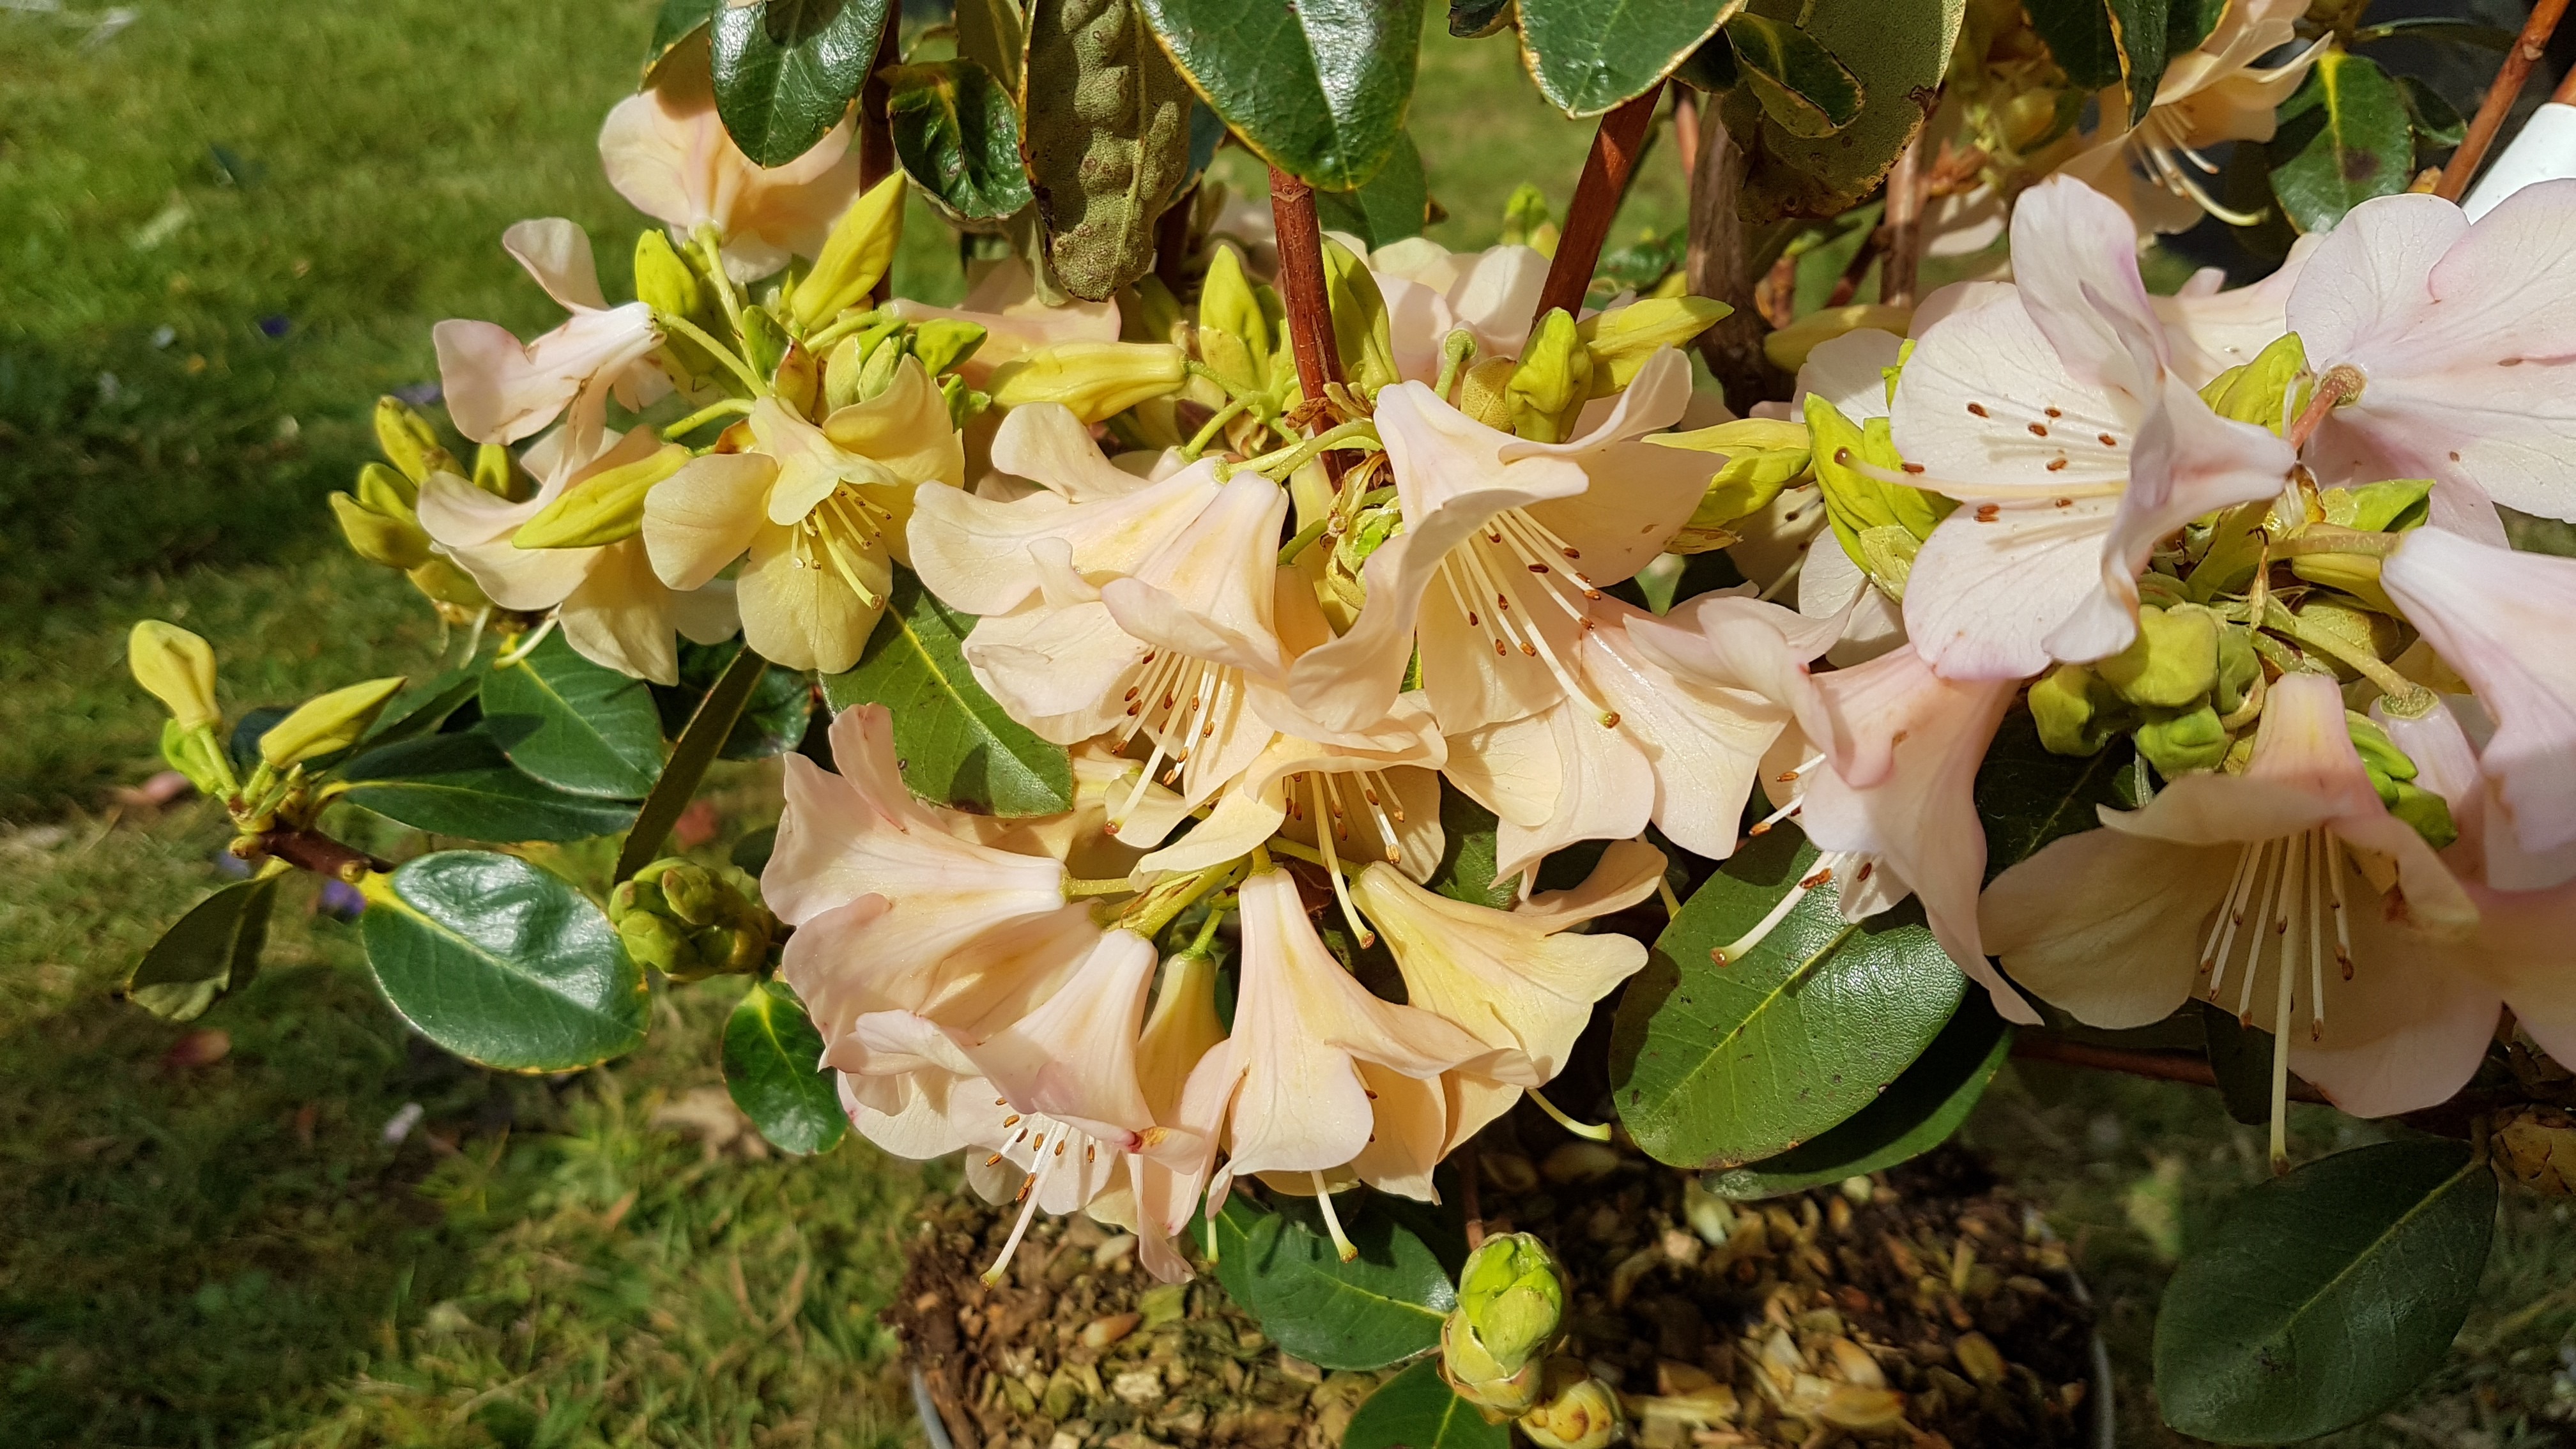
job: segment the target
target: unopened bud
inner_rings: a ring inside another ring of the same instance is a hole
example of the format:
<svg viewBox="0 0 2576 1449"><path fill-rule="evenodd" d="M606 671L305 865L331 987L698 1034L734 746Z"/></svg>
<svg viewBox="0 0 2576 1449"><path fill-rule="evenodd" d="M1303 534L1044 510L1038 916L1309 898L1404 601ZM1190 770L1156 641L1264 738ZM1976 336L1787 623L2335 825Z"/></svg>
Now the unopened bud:
<svg viewBox="0 0 2576 1449"><path fill-rule="evenodd" d="M2213 611L2192 604L2163 609L2143 606L2139 611L2137 636L2126 650L2093 666L2099 676L2129 702L2148 708L2181 709L2190 707L2211 693L2218 680L2220 619Z"/></svg>
<svg viewBox="0 0 2576 1449"><path fill-rule="evenodd" d="M664 917L646 912L633 912L615 921L616 929L630 957L638 964L651 967L676 980L698 979L706 974L694 948L681 927Z"/></svg>
<svg viewBox="0 0 2576 1449"><path fill-rule="evenodd" d="M439 442L436 431L424 416L395 397L379 396L372 418L376 440L383 455L416 487L436 471L456 471L455 460Z"/></svg>
<svg viewBox="0 0 2576 1449"><path fill-rule="evenodd" d="M1882 524L1860 530L1856 536L1862 565L1872 579L1891 599L1901 602L1910 577L1911 567L1922 546L1922 540L1901 524Z"/></svg>
<svg viewBox="0 0 2576 1449"><path fill-rule="evenodd" d="M259 750L266 763L279 769L343 750L356 743L406 681L403 677L387 677L349 686L307 700L259 738Z"/></svg>
<svg viewBox="0 0 2576 1449"><path fill-rule="evenodd" d="M1578 1360L1560 1356L1547 1361L1546 1383L1541 1404L1518 1420L1520 1428L1542 1449L1605 1449L1618 1438L1623 1423L1617 1396Z"/></svg>
<svg viewBox="0 0 2576 1449"><path fill-rule="evenodd" d="M1203 362L1228 383L1247 392L1268 389L1271 360L1272 327L1255 287L1247 280L1236 252L1230 247L1218 247L1213 254L1201 290L1196 338Z"/></svg>
<svg viewBox="0 0 2576 1449"><path fill-rule="evenodd" d="M2133 726L2136 712L2088 667L2063 664L2030 686L2028 700L2043 748L2055 754L2088 757L2099 753L2109 742Z"/></svg>
<svg viewBox="0 0 2576 1449"><path fill-rule="evenodd" d="M740 313L740 335L744 356L754 372L763 377L771 376L785 356L790 341L787 333L769 311L759 306L745 306Z"/></svg>
<svg viewBox="0 0 2576 1449"><path fill-rule="evenodd" d="M473 473L473 481L478 488L496 497L511 501L521 501L524 495L519 486L520 473L516 461L505 446L487 443L478 446Z"/></svg>
<svg viewBox="0 0 2576 1449"><path fill-rule="evenodd" d="M472 577L444 556L434 554L418 566L406 572L406 576L416 589L433 602L467 610L479 610L493 606L492 602Z"/></svg>
<svg viewBox="0 0 2576 1449"><path fill-rule="evenodd" d="M914 325L908 343L910 352L932 376L936 377L961 365L977 351L987 337L987 329L978 324L950 318L934 318Z"/></svg>
<svg viewBox="0 0 2576 1449"><path fill-rule="evenodd" d="M822 366L801 343L790 343L771 379L772 394L783 407L800 416L810 414L822 388Z"/></svg>
<svg viewBox="0 0 2576 1449"><path fill-rule="evenodd" d="M1557 1264L1539 1239L1525 1232L1490 1235L1470 1256L1460 1276L1459 1302L1450 1319L1458 1328L1456 1349L1470 1360L1459 1367L1511 1374L1544 1355L1557 1336L1563 1314L1564 1292Z"/></svg>
<svg viewBox="0 0 2576 1449"><path fill-rule="evenodd" d="M2320 499L2329 523L2363 532L2398 532L2424 522L2429 512L2429 496L2434 483L2424 479L2400 479L2375 482L2353 488L2325 489Z"/></svg>
<svg viewBox="0 0 2576 1449"><path fill-rule="evenodd" d="M1903 467L1886 418L1873 417L1856 426L1823 396L1810 392L1806 404L1812 470L1822 493L1834 532L1853 562L1867 570L1870 562L1860 544L1860 534L1868 528L1890 525L1900 526L1920 541L1956 506L1950 500L1909 486L1884 482L1860 471L1854 464L1867 464L1883 472L1895 473Z"/></svg>
<svg viewBox="0 0 2576 1449"><path fill-rule="evenodd" d="M902 351L903 322L889 318L834 343L824 366L823 401L825 416L875 395L867 390L872 381L881 389L886 373L883 368L871 369L871 364L881 353Z"/></svg>
<svg viewBox="0 0 2576 1449"><path fill-rule="evenodd" d="M165 721L159 746L165 762L185 776L199 793L210 798L221 799L230 794L237 785L211 728L186 729L174 718Z"/></svg>
<svg viewBox="0 0 2576 1449"><path fill-rule="evenodd" d="M1186 354L1175 345L1104 342L1070 342L1044 348L995 370L989 382L993 403L1006 408L1039 402L1054 402L1067 406L1084 423L1099 423L1137 404L1176 391L1186 377Z"/></svg>
<svg viewBox="0 0 2576 1449"><path fill-rule="evenodd" d="M406 571L419 566L430 557L428 534L410 517L392 515L365 507L361 500L346 493L334 492L328 495L328 503L348 545L358 556L371 563Z"/></svg>
<svg viewBox="0 0 2576 1449"><path fill-rule="evenodd" d="M1493 358L1471 366L1460 380L1458 390L1460 411L1477 422L1500 431L1510 431L1512 420L1507 390L1518 364L1511 358Z"/></svg>
<svg viewBox="0 0 2576 1449"><path fill-rule="evenodd" d="M1185 323L1180 302L1160 277L1148 273L1129 285L1119 302L1122 340L1146 342L1181 342L1183 337L1176 335Z"/></svg>
<svg viewBox="0 0 2576 1449"><path fill-rule="evenodd" d="M181 728L191 731L220 724L222 715L215 701L216 663L212 649L201 637L167 622L146 619L135 624L129 635L129 666L138 683L161 702Z"/></svg>
<svg viewBox="0 0 2576 1449"><path fill-rule="evenodd" d="M2140 753L2168 780L2187 774L2218 769L2225 761L2232 739L2213 708L2205 703L2191 709L2178 711L2154 711L2132 734Z"/></svg>
<svg viewBox="0 0 2576 1449"><path fill-rule="evenodd" d="M1764 336L1763 349L1766 359L1783 371L1794 374L1804 366L1815 347L1858 330L1874 329L1903 335L1911 327L1912 308L1876 304L1855 304L1820 309Z"/></svg>
<svg viewBox="0 0 2576 1449"><path fill-rule="evenodd" d="M1505 245L1529 245L1545 251L1552 249L1538 245L1540 231L1551 226L1549 206L1542 191L1532 183L1523 182L1506 199L1500 239Z"/></svg>
<svg viewBox="0 0 2576 1449"><path fill-rule="evenodd" d="M1365 263L1341 243L1327 239L1321 246L1336 347L1348 383L1362 396L1373 397L1379 390L1401 379L1392 356L1391 327L1385 301Z"/></svg>
<svg viewBox="0 0 2576 1449"><path fill-rule="evenodd" d="M2219 630L2217 679L2212 694L2212 705L2223 715L2232 715L2242 708L2256 679L2260 677L2259 658L2253 646L2251 630L2241 625L2225 624Z"/></svg>
<svg viewBox="0 0 2576 1449"><path fill-rule="evenodd" d="M774 920L757 900L757 886L737 872L714 870L675 857L650 862L611 894L608 912L633 958L683 982L756 969L765 958L775 930Z"/></svg>
<svg viewBox="0 0 2576 1449"><path fill-rule="evenodd" d="M645 458L603 471L575 485L512 533L512 543L520 549L595 548L633 536L641 529L646 496L653 487L672 476L694 456L681 444L666 444Z"/></svg>
<svg viewBox="0 0 2576 1449"><path fill-rule="evenodd" d="M940 379L940 392L949 412L952 428L963 430L990 407L992 400L989 394L968 386L962 375L951 374Z"/></svg>
<svg viewBox="0 0 2576 1449"><path fill-rule="evenodd" d="M2288 333L2268 345L2253 360L2222 372L2201 390L2202 399L2220 416L2282 433L2306 401L2313 384L2302 342L2297 333Z"/></svg>
<svg viewBox="0 0 2576 1449"><path fill-rule="evenodd" d="M1522 438L1544 443L1567 441L1583 402L1590 396L1592 362L1571 317L1562 309L1551 309L1537 325L1505 391L1513 432Z"/></svg>
<svg viewBox="0 0 2576 1449"><path fill-rule="evenodd" d="M874 187L856 198L835 224L813 268L795 287L791 312L799 332L811 332L849 308L864 304L888 269L900 243L906 188L905 175L899 168Z"/></svg>
<svg viewBox="0 0 2576 1449"><path fill-rule="evenodd" d="M1687 295L1669 298L1648 298L1582 320L1577 329L1593 360L1591 396L1607 396L1627 387L1650 356L1663 347L1681 347L1734 310L1725 303L1702 297Z"/></svg>
<svg viewBox="0 0 2576 1449"><path fill-rule="evenodd" d="M360 468L354 493L357 501L373 512L408 520L414 516L419 486L389 465L371 461Z"/></svg>
<svg viewBox="0 0 2576 1449"><path fill-rule="evenodd" d="M1667 547L1674 552L1687 553L1728 546L1738 538L1729 525L1765 511L1787 486L1810 471L1809 430L1795 423L1760 419L1744 419L1686 433L1649 435L1651 444L1724 454L1693 516Z"/></svg>
<svg viewBox="0 0 2576 1449"><path fill-rule="evenodd" d="M662 229L652 228L638 235L634 257L634 276L636 296L657 313L687 318L695 315L704 299L697 272L679 255Z"/></svg>

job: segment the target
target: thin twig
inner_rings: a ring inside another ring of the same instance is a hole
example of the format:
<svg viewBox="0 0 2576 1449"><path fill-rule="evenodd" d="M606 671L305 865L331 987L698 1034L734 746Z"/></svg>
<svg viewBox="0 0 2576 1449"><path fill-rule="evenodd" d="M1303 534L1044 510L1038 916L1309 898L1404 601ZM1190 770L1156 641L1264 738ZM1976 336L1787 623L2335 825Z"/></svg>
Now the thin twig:
<svg viewBox="0 0 2576 1449"><path fill-rule="evenodd" d="M1345 382L1337 349L1321 252L1322 239L1312 191L1304 181L1274 167L1269 173L1279 264L1279 282L1304 404L1312 408L1324 402L1327 385ZM1337 454L1327 453L1322 456L1330 479L1338 486L1343 468Z"/></svg>
<svg viewBox="0 0 2576 1449"><path fill-rule="evenodd" d="M2213 1088L2219 1086L2215 1071L2205 1058L2185 1053L2137 1050L2099 1046L2033 1032L2019 1034L2013 1043L2012 1056ZM2323 1104L2326 1099L2307 1083L2293 1081L2287 1094L2292 1101Z"/></svg>
<svg viewBox="0 0 2576 1449"><path fill-rule="evenodd" d="M1880 301L1886 306L1911 306L1915 299L1922 246L1922 217L1928 182L1925 152L1930 128L1927 124L1906 147L1887 177L1884 219L1885 251L1881 268Z"/></svg>
<svg viewBox="0 0 2576 1449"><path fill-rule="evenodd" d="M2483 159L2520 94L2533 65L2541 58L2553 33L2568 6L2569 0L2539 0L2511 50L2507 54L2459 146L2444 167L2434 194L2455 203L2465 195Z"/></svg>
<svg viewBox="0 0 2576 1449"><path fill-rule="evenodd" d="M1480 1162L1476 1143L1471 1140L1461 1146L1453 1156L1459 1173L1465 1240L1471 1251L1481 1246L1486 1234L1480 1199Z"/></svg>
<svg viewBox="0 0 2576 1449"><path fill-rule="evenodd" d="M1663 89L1660 80L1640 95L1612 109L1603 116L1574 195L1536 311L1538 317L1554 309L1578 313L1651 124Z"/></svg>
<svg viewBox="0 0 2576 1449"><path fill-rule="evenodd" d="M1882 225L1867 232L1837 281L1826 303L1828 308L1838 308L1851 302L1873 262L1878 260L1887 246L1890 228ZM1886 278L1882 276L1882 301L1886 295Z"/></svg>
<svg viewBox="0 0 2576 1449"><path fill-rule="evenodd" d="M272 857L307 871L352 884L370 872L391 868L367 854L314 830L278 829L250 838L256 853Z"/></svg>

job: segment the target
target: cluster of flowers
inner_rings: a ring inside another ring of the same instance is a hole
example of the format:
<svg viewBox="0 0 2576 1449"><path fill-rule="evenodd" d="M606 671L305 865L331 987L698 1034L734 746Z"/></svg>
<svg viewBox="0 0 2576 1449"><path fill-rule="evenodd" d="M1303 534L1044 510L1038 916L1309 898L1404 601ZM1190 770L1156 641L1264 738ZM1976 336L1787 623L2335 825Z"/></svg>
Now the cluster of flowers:
<svg viewBox="0 0 2576 1449"><path fill-rule="evenodd" d="M2010 220L2012 280L1960 283L1913 310L1910 336L1857 330L1815 348L1789 410L1738 420L1694 396L1681 345L1724 309L1675 295L1532 320L1546 259L1527 247L1327 246L1346 385L1300 390L1275 300L1233 249L1213 249L1195 310L1040 305L1032 277L1004 263L957 310L882 300L904 183L859 192L844 130L786 170L759 171L733 150L704 95L667 85L619 105L601 139L612 181L668 228L638 245L638 303L607 306L578 227L530 221L505 242L572 317L530 344L486 323L443 323L437 338L450 415L489 465L429 474L414 505L426 545L507 616L550 619L582 653L639 677L675 677L674 639L730 636L784 667L833 673L857 663L902 568L974 625L964 657L1000 709L1073 759L1069 815L998 820L915 799L884 707L849 709L830 728L837 774L792 756L766 903L790 927L781 973L807 1004L859 1130L907 1157L966 1150L979 1188L1131 1227L1156 1273L1186 1271L1168 1240L1243 1174L1323 1199L1348 1182L1428 1198L1435 1163L1561 1066L1596 1002L1645 962L1642 943L1588 925L1658 894L1671 845L1722 859L1756 808L1796 819L1823 857L1791 898L1829 884L1854 921L1916 896L1942 946L2013 1020L2040 1019L2017 986L2103 1027L2156 1021L2201 991L2275 1032L2280 1058L2356 1113L2395 1113L2445 1099L2473 1072L2506 1004L2541 1046L2576 1061L2576 1016L2549 954L2576 914L2576 672L2551 630L2576 604L2576 562L2509 549L2497 508L2576 519L2575 435L2553 369L2576 353L2576 181L2531 187L2476 224L2429 196L2370 201L2260 285L2150 296L2136 266L2139 219L2074 175L2023 192ZM1987 849L1971 786L2001 722L2025 696L2051 749L2087 754L2129 735L2163 788L1982 886ZM2171 154L2269 107L2296 69L2250 70L2275 6L2237 6L2144 125L2096 146L2186 186ZM1492 812L1508 909L1438 894L1443 783ZM1722 544L1754 582L1653 611L1610 590ZM676 386L701 411L667 429L607 427L609 398L635 409ZM1540 862L1578 841L1612 841L1582 884L1534 893ZM1368 987L1327 941L1387 948L1404 1004ZM1222 973L1212 943L1231 916L1240 944Z"/></svg>

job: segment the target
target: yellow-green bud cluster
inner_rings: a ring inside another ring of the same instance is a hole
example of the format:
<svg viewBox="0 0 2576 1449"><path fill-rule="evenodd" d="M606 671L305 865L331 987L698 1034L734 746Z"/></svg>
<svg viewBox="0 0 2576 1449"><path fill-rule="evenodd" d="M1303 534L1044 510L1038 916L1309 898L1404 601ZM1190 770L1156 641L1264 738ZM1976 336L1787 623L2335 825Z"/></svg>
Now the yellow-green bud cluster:
<svg viewBox="0 0 2576 1449"><path fill-rule="evenodd" d="M1856 425L1828 400L1811 392L1805 403L1811 453L1810 464L1825 501L1831 527L1846 553L1893 597L1901 599L1914 557L1935 526L1955 508L1955 502L1938 494L1872 477L1853 465L1865 464L1887 473L1903 469L1887 417L1871 417Z"/></svg>
<svg viewBox="0 0 2576 1449"><path fill-rule="evenodd" d="M1810 430L1790 421L1743 419L1689 432L1651 435L1646 441L1659 445L1722 454L1723 459L1689 521L1666 547L1672 553L1698 553L1731 546L1742 537L1733 525L1768 509L1782 491L1811 472Z"/></svg>
<svg viewBox="0 0 2576 1449"><path fill-rule="evenodd" d="M1564 1292L1557 1264L1535 1236L1515 1233L1489 1236L1470 1256L1460 1276L1459 1301L1442 1328L1442 1375L1463 1398L1508 1418L1527 1413L1541 1404L1544 1385L1543 1359L1559 1335L1564 1309Z"/></svg>
<svg viewBox="0 0 2576 1449"><path fill-rule="evenodd" d="M2444 797L2414 783L2419 772L2412 759L2400 750L2380 726L2363 715L2347 712L2347 728L2366 773L2388 812L2412 828L2438 851L2456 842L2458 833Z"/></svg>
<svg viewBox="0 0 2576 1449"><path fill-rule="evenodd" d="M2140 752L2166 778L2220 767L2245 721L2230 719L2243 710L2260 668L2249 631L2202 605L2171 600L2140 607L2138 635L2126 651L2091 665L2063 665L2031 687L2030 702L2044 747L2061 754L2091 756L2121 734L2131 734Z"/></svg>
<svg viewBox="0 0 2576 1449"><path fill-rule="evenodd" d="M328 503L351 550L371 563L401 571L431 601L461 609L481 609L490 603L473 580L447 559L434 553L416 512L419 490L434 473L463 473L457 459L440 444L434 426L416 410L389 395L378 400L373 415L373 432L386 461L369 463L361 467L353 491L330 493ZM475 481L501 496L508 497L511 475L507 450L488 446L476 457Z"/></svg>
<svg viewBox="0 0 2576 1449"><path fill-rule="evenodd" d="M757 887L737 871L709 868L673 857L648 864L613 892L608 913L631 957L677 981L693 981L720 974L741 974L757 970L765 960L774 934L774 920L757 899Z"/></svg>

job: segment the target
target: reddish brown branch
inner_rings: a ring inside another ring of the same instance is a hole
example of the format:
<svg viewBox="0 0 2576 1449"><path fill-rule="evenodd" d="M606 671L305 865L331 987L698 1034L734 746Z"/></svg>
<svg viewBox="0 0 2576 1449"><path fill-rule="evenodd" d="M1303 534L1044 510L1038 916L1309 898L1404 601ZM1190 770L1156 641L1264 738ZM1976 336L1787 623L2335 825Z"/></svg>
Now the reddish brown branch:
<svg viewBox="0 0 2576 1449"><path fill-rule="evenodd" d="M1604 114L1573 198L1537 309L1539 317L1556 308L1577 314L1649 130L1663 89L1660 81L1641 94Z"/></svg>
<svg viewBox="0 0 2576 1449"><path fill-rule="evenodd" d="M1886 179L1883 234L1886 242L1881 267L1880 302L1886 306L1911 306L1915 299L1922 242L1922 216L1928 188L1924 154L1929 132L1928 122L1903 151Z"/></svg>
<svg viewBox="0 0 2576 1449"><path fill-rule="evenodd" d="M353 884L368 873L390 869L385 863L317 831L283 829L274 830L250 838L254 853L273 857L304 870Z"/></svg>
<svg viewBox="0 0 2576 1449"><path fill-rule="evenodd" d="M1273 167L1269 176L1279 262L1279 285L1305 407L1321 418L1328 385L1344 382L1335 336L1322 254L1322 238L1312 191L1304 181ZM1339 453L1327 451L1322 458L1329 475L1338 486L1344 468Z"/></svg>
<svg viewBox="0 0 2576 1449"><path fill-rule="evenodd" d="M2434 194L2456 203L2465 194L2494 139L2519 96L2534 64L2540 59L2570 0L2538 0L2527 22L2498 71L2462 141L2444 168Z"/></svg>
<svg viewBox="0 0 2576 1449"><path fill-rule="evenodd" d="M2017 1035L2011 1053L2018 1058L2115 1072L2212 1088L2219 1086L2214 1070L2205 1058L2185 1053L2137 1050L2099 1046L2035 1033ZM2326 1099L2308 1084L2293 1079L2287 1096L2293 1101L2322 1104Z"/></svg>

